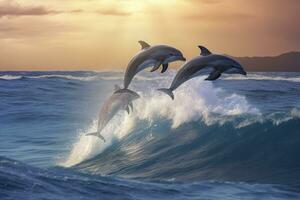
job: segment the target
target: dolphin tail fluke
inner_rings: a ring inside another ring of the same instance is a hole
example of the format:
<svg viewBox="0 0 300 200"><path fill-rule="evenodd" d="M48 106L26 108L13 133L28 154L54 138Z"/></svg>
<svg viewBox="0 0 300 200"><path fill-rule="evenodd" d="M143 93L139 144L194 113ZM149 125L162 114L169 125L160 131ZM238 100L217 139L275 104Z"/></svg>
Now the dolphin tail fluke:
<svg viewBox="0 0 300 200"><path fill-rule="evenodd" d="M170 96L171 99L174 100L174 95L171 89L164 88L160 89L157 90L163 92L169 96Z"/></svg>
<svg viewBox="0 0 300 200"><path fill-rule="evenodd" d="M89 133L84 136L95 136L101 139L105 142L106 142L105 138L99 133L101 132L92 132L94 133Z"/></svg>

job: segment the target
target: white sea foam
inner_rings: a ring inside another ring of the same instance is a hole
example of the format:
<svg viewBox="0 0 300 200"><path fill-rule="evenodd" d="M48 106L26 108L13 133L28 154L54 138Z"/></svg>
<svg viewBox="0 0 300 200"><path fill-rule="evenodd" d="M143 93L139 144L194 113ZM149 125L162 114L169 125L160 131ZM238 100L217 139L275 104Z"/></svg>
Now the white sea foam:
<svg viewBox="0 0 300 200"><path fill-rule="evenodd" d="M103 142L103 141L93 136L86 136L87 133L96 132L97 128L97 120L94 120L92 124L85 130L79 132L70 152L66 160L59 161L59 165L66 167L73 166L83 161L93 157L97 155L107 148L107 147L111 145L114 139L120 139L124 136L128 134L133 129L134 125L134 121L129 118L127 114L123 113L123 115L117 115L106 127L101 133L105 138L107 142Z"/></svg>
<svg viewBox="0 0 300 200"><path fill-rule="evenodd" d="M123 80L124 77L122 76L101 76L100 79L105 80Z"/></svg>
<svg viewBox="0 0 300 200"><path fill-rule="evenodd" d="M221 79L228 80L264 80L281 81L298 82L300 82L300 77L292 77L274 76L269 76L257 74L248 74L247 76L233 75L226 76Z"/></svg>
<svg viewBox="0 0 300 200"><path fill-rule="evenodd" d="M273 125L278 126L283 123L295 119L300 118L300 110L296 108L294 108L289 112L275 112L264 116L260 115L257 115L250 118L249 117L234 127L237 128L242 128L250 125L255 123L259 123L262 124L268 122L272 122Z"/></svg>
<svg viewBox="0 0 300 200"><path fill-rule="evenodd" d="M139 119L153 119L158 118L169 119L172 124L172 128L176 128L185 123L193 121L201 120L207 124L212 124L218 122L222 123L226 120L226 116L234 116L246 113L251 114L259 114L259 110L251 106L244 97L235 94L225 95L221 89L214 88L211 82L207 82L200 79L194 79L174 91L175 99L173 102L170 97L157 91L153 91L151 95L138 100L135 107L139 111L135 117Z"/></svg>
<svg viewBox="0 0 300 200"><path fill-rule="evenodd" d="M48 75L31 76L27 77L30 78L60 78L72 80L89 81L94 80L98 77L96 76L77 76L69 75L53 74L50 74Z"/></svg>
<svg viewBox="0 0 300 200"><path fill-rule="evenodd" d="M2 75L1 74L0 79L7 80L14 80L24 78L22 77L29 78L39 79L48 78L59 78L73 80L87 81L96 80L97 78L97 76L76 76L70 75L52 74L47 74L49 75L44 75L30 76L12 75Z"/></svg>
<svg viewBox="0 0 300 200"><path fill-rule="evenodd" d="M296 108L293 108L291 111L291 116L296 118L300 118L300 110Z"/></svg>
<svg viewBox="0 0 300 200"><path fill-rule="evenodd" d="M2 75L1 74L0 79L7 80L13 80L20 79L23 77L19 75Z"/></svg>
<svg viewBox="0 0 300 200"><path fill-rule="evenodd" d="M277 117L276 114L278 113L273 113L265 118L267 119L265 120L269 120L273 122L273 124L278 126L279 125L290 120L300 118L300 110L296 109L298 108L293 108L290 112L284 115Z"/></svg>

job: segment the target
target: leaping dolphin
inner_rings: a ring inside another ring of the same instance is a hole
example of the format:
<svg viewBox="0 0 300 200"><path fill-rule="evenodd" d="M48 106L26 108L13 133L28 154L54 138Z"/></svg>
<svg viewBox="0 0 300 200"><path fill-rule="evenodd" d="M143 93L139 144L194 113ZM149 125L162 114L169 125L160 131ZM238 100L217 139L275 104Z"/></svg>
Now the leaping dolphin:
<svg viewBox="0 0 300 200"><path fill-rule="evenodd" d="M204 80L211 81L215 80L220 77L222 73L233 74L239 74L246 75L246 71L243 68L238 62L231 58L223 55L213 54L206 48L203 46L198 46L201 51L200 55L190 60L183 65L174 78L169 88L157 89L167 94L174 100L174 96L173 91L186 81L195 77L209 73L209 76Z"/></svg>
<svg viewBox="0 0 300 200"><path fill-rule="evenodd" d="M131 90L127 89L120 89L120 87L116 86L115 87L115 91L104 103L99 114L98 125L97 132L91 133L86 134L86 136L96 136L103 140L105 143L105 139L101 134L101 132L106 126L113 117L121 110L126 110L128 114L133 110L133 106L132 102L140 97L137 93Z"/></svg>
<svg viewBox="0 0 300 200"><path fill-rule="evenodd" d="M157 45L151 46L145 42L143 41L139 41L141 48L142 48L140 52L131 59L128 65L125 73L124 82L124 89L128 88L129 85L135 75L139 72L149 67L153 67L151 71L152 72L156 70L162 65L162 69L161 73L163 73L167 70L169 62L170 63L179 60L186 61L186 59L184 58L182 53L177 49L170 46L164 45Z"/></svg>

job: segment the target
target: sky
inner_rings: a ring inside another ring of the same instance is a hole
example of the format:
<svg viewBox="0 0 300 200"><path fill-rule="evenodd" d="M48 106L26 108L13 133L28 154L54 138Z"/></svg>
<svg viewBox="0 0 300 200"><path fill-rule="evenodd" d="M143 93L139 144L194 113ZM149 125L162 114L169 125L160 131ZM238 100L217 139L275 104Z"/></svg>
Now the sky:
<svg viewBox="0 0 300 200"><path fill-rule="evenodd" d="M138 40L143 40L151 44L167 44L182 50L185 57L191 58L200 54L197 45L204 45L212 52L228 54L234 56L256 56L277 55L289 51L300 51L300 0L295 0L0 0L0 70L116 70L125 69L129 60L140 50Z"/></svg>

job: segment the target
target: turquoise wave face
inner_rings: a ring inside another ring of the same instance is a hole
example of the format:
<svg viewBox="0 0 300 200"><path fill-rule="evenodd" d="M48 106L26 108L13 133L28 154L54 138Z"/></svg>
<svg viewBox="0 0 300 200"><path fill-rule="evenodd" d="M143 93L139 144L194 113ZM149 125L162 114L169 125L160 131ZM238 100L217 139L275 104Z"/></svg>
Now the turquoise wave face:
<svg viewBox="0 0 300 200"><path fill-rule="evenodd" d="M300 187L300 160L298 155L300 143L299 131L300 117L300 73L249 73L246 78L232 75L224 76L219 80L212 82L203 81L204 77L193 79L176 90L174 101L155 89L169 86L175 71L170 71L165 75L154 73L143 73L135 79L130 89L137 91L142 97L134 103L134 110L129 116L125 111L118 114L108 125L103 132L107 142L84 136L87 132L95 132L98 113L102 104L111 94L115 84L122 85L122 72L0 72L0 125L1 129L0 156L4 156L0 161L0 184L4 185L8 180L12 185L3 188L2 195L20 186L19 195L32 186L31 182L43 185L37 191L36 195L44 189L49 193L47 185L51 185L62 194L69 192L72 187L79 189L80 184L92 184L106 188L97 182L107 181L119 185L110 192L115 193L121 192L137 198L144 193L144 189L139 190L135 193L127 192L132 184L138 188L162 189L160 199L167 199L176 196L188 199L188 195L180 187L186 187L191 194L200 195L197 191L209 187L207 199L220 199L215 191L229 187L227 195L237 195L235 189L244 187L254 194L248 198L258 198L254 192L262 191L253 185L258 184L265 188L266 196L271 198L277 192L280 198L298 199L298 192L288 192ZM100 194L98 189L84 186L83 193ZM63 177L68 177L76 182L75 186L67 179L63 185ZM277 184L286 189L280 190L272 184ZM18 182L13 182L13 176L19 177ZM164 183L152 185L149 181ZM125 191L119 190L121 186L126 186ZM10 192L7 199L16 193ZM59 190L62 186L67 190ZM241 182L248 182L244 186ZM107 192L107 188L100 192ZM103 179L102 175L109 176ZM7 158L18 160L22 163Z"/></svg>

